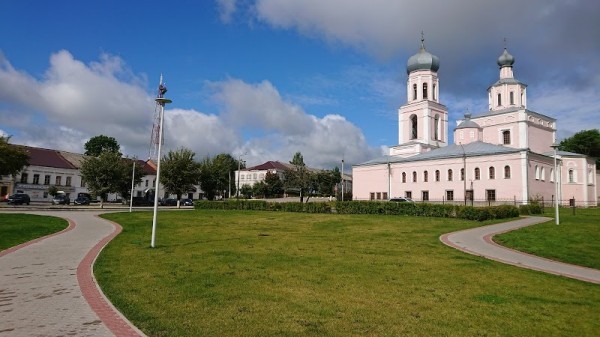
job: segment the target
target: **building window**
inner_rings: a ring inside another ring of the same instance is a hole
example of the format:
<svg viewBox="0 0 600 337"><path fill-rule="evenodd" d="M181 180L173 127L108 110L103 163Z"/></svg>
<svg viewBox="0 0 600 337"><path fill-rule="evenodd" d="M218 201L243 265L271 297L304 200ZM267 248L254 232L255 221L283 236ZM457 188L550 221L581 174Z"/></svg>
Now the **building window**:
<svg viewBox="0 0 600 337"><path fill-rule="evenodd" d="M433 84L432 92L432 96L433 100L436 100L436 84Z"/></svg>
<svg viewBox="0 0 600 337"><path fill-rule="evenodd" d="M465 173L464 168L461 168L460 173L460 178L461 176L460 180L463 181L465 180Z"/></svg>
<svg viewBox="0 0 600 337"><path fill-rule="evenodd" d="M535 166L535 180L539 180L540 178L539 168L536 164Z"/></svg>
<svg viewBox="0 0 600 337"><path fill-rule="evenodd" d="M495 180L495 169L492 165L490 168L489 166L489 179L493 180L494 178Z"/></svg>
<svg viewBox="0 0 600 337"><path fill-rule="evenodd" d="M454 199L454 195L453 190L447 190L446 193L446 200L451 201L455 200Z"/></svg>
<svg viewBox="0 0 600 337"><path fill-rule="evenodd" d="M67 178L66 176L66 180L65 185L67 186L71 186L71 183L72 177L68 176Z"/></svg>
<svg viewBox="0 0 600 337"><path fill-rule="evenodd" d="M387 192L382 192L382 199L384 200L388 200L388 196Z"/></svg>
<svg viewBox="0 0 600 337"><path fill-rule="evenodd" d="M422 191L422 201L429 201L429 191Z"/></svg>
<svg viewBox="0 0 600 337"><path fill-rule="evenodd" d="M56 176L55 181L55 185L60 186L62 183L62 177L60 176Z"/></svg>
<svg viewBox="0 0 600 337"><path fill-rule="evenodd" d="M506 179L510 179L511 177L511 173L510 166L506 165L504 168L504 178Z"/></svg>
<svg viewBox="0 0 600 337"><path fill-rule="evenodd" d="M486 200L489 201L495 201L496 199L496 195L495 190L486 190Z"/></svg>
<svg viewBox="0 0 600 337"><path fill-rule="evenodd" d="M428 182L428 171L424 171L423 174L423 180L424 182Z"/></svg>
<svg viewBox="0 0 600 337"><path fill-rule="evenodd" d="M438 182L440 181L440 172L441 171L437 170L435 172L435 181Z"/></svg>
<svg viewBox="0 0 600 337"><path fill-rule="evenodd" d="M540 180L545 181L545 171L544 167L541 167L540 172Z"/></svg>
<svg viewBox="0 0 600 337"><path fill-rule="evenodd" d="M416 139L418 136L417 127L418 129L417 117L416 115L412 115L410 118L411 122L411 139Z"/></svg>
<svg viewBox="0 0 600 337"><path fill-rule="evenodd" d="M413 100L416 100L417 98L417 84L413 84Z"/></svg>
<svg viewBox="0 0 600 337"><path fill-rule="evenodd" d="M510 94L510 105L514 105L514 92L511 91Z"/></svg>
<svg viewBox="0 0 600 337"><path fill-rule="evenodd" d="M51 176L49 175L45 175L44 181L44 185L49 185L50 183Z"/></svg>
<svg viewBox="0 0 600 337"><path fill-rule="evenodd" d="M551 169L550 172L550 182L554 182L554 169Z"/></svg>
<svg viewBox="0 0 600 337"><path fill-rule="evenodd" d="M474 172L475 180L480 180L480 170L479 168L475 168Z"/></svg>
<svg viewBox="0 0 600 337"><path fill-rule="evenodd" d="M569 183L574 183L575 181L575 176L574 171L573 169L569 169L568 174L568 179Z"/></svg>
<svg viewBox="0 0 600 337"><path fill-rule="evenodd" d="M402 183L406 183L406 173L404 172L402 172Z"/></svg>
<svg viewBox="0 0 600 337"><path fill-rule="evenodd" d="M423 99L428 99L428 85L427 83L423 83Z"/></svg>
<svg viewBox="0 0 600 337"><path fill-rule="evenodd" d="M447 179L448 181L452 181L453 179L453 173L452 169L448 169L447 175L448 175Z"/></svg>
<svg viewBox="0 0 600 337"><path fill-rule="evenodd" d="M436 114L434 121L434 140L439 140L439 114Z"/></svg>
<svg viewBox="0 0 600 337"><path fill-rule="evenodd" d="M370 194L370 200L375 200L375 194L376 193L372 192Z"/></svg>
<svg viewBox="0 0 600 337"><path fill-rule="evenodd" d="M376 195L377 200L381 200L381 192L377 192Z"/></svg>
<svg viewBox="0 0 600 337"><path fill-rule="evenodd" d="M405 191L405 197L408 198L412 198L412 192L410 191Z"/></svg>
<svg viewBox="0 0 600 337"><path fill-rule="evenodd" d="M413 171L412 176L413 176L412 179L413 182L417 182L417 173Z"/></svg>
<svg viewBox="0 0 600 337"><path fill-rule="evenodd" d="M502 104L501 99L501 95L499 92L497 95L497 104L498 102L497 106L501 106Z"/></svg>
<svg viewBox="0 0 600 337"><path fill-rule="evenodd" d="M35 185L39 184L39 180L40 176L39 174L34 174L33 177L33 184L37 184Z"/></svg>
<svg viewBox="0 0 600 337"><path fill-rule="evenodd" d="M27 183L28 179L28 174L26 173L22 173L21 176L21 181L19 182L23 183Z"/></svg>

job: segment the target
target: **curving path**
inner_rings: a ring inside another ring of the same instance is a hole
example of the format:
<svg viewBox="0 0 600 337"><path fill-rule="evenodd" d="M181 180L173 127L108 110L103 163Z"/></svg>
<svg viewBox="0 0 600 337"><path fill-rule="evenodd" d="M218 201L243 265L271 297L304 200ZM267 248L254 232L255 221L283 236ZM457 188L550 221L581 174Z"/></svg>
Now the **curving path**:
<svg viewBox="0 0 600 337"><path fill-rule="evenodd" d="M521 267L580 280L593 283L600 284L600 270L563 263L521 252L502 246L492 241L492 237L495 235L551 220L551 218L543 217L528 217L509 222L470 229L441 235L440 239L444 244L470 254L485 257L496 261Z"/></svg>
<svg viewBox="0 0 600 337"><path fill-rule="evenodd" d="M144 336L115 309L99 290L92 273L93 262L104 245L120 232L121 227L96 216L102 212L74 211L26 211L21 213L55 216L67 219L71 225L64 231L0 252L0 337L13 336Z"/></svg>

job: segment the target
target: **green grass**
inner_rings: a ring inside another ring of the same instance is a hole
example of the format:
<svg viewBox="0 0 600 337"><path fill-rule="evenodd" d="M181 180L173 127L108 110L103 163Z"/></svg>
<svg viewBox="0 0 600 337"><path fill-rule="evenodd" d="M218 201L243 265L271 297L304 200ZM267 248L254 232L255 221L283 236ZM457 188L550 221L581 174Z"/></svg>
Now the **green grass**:
<svg viewBox="0 0 600 337"><path fill-rule="evenodd" d="M68 223L66 220L54 217L25 214L12 214L4 213L0 215L0 251L34 239L60 231L68 227Z"/></svg>
<svg viewBox="0 0 600 337"><path fill-rule="evenodd" d="M310 214L241 211L233 212L196 210L192 212L160 212L157 230L157 249L149 248L152 213L139 212L104 215L124 226L124 232L107 246L99 258L94 269L103 290L115 305L137 326L151 336L593 336L600 330L600 286L506 265L463 253L442 244L438 237L443 233L478 226L482 223L454 219L356 215Z"/></svg>
<svg viewBox="0 0 600 337"><path fill-rule="evenodd" d="M556 226L554 220L500 235L494 237L494 241L511 248L555 260L593 268L600 269L600 208L576 209L576 215L572 215L572 209L564 208L560 212L560 225ZM554 218L554 209L546 209L546 216Z"/></svg>

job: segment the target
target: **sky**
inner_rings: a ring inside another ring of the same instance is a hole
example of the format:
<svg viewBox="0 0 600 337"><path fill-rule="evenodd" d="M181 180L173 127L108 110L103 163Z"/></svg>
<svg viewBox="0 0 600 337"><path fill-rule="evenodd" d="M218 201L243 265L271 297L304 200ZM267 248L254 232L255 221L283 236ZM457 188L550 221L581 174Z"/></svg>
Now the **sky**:
<svg viewBox="0 0 600 337"><path fill-rule="evenodd" d="M284 0L148 1L4 0L0 2L0 33L0 134L11 135L11 143L83 153L86 140L101 134L116 138L124 154L146 160L149 154L157 88L162 73L172 103L166 106L163 152L185 148L195 151L197 160L227 152L253 166L272 159L288 163L296 152L301 152L308 166L324 168L361 163L381 155L390 146L398 144L398 108L406 102L406 61L419 50L422 31L427 50L440 58L439 80L440 102L449 108L449 133L467 110L475 115L487 111L487 88L500 77L496 61L505 46L515 58L514 77L527 85L528 109L557 119L559 140L582 130L600 128L600 3L596 0L455 0L451 1L355 0Z"/></svg>

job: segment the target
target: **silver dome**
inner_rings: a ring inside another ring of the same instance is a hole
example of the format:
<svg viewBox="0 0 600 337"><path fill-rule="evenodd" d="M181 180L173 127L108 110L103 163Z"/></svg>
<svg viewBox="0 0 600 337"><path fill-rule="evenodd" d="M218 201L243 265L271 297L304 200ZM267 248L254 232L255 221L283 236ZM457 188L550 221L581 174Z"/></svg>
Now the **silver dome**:
<svg viewBox="0 0 600 337"><path fill-rule="evenodd" d="M512 66L514 64L515 60L513 56L509 53L508 52L506 48L505 47L504 51L500 57L498 58L497 63L500 67L508 66Z"/></svg>
<svg viewBox="0 0 600 337"><path fill-rule="evenodd" d="M407 62L407 74L417 70L429 70L437 72L439 68L439 58L436 56L426 51L424 45L424 41L422 38L421 43L422 41L421 47L417 54L410 57Z"/></svg>

